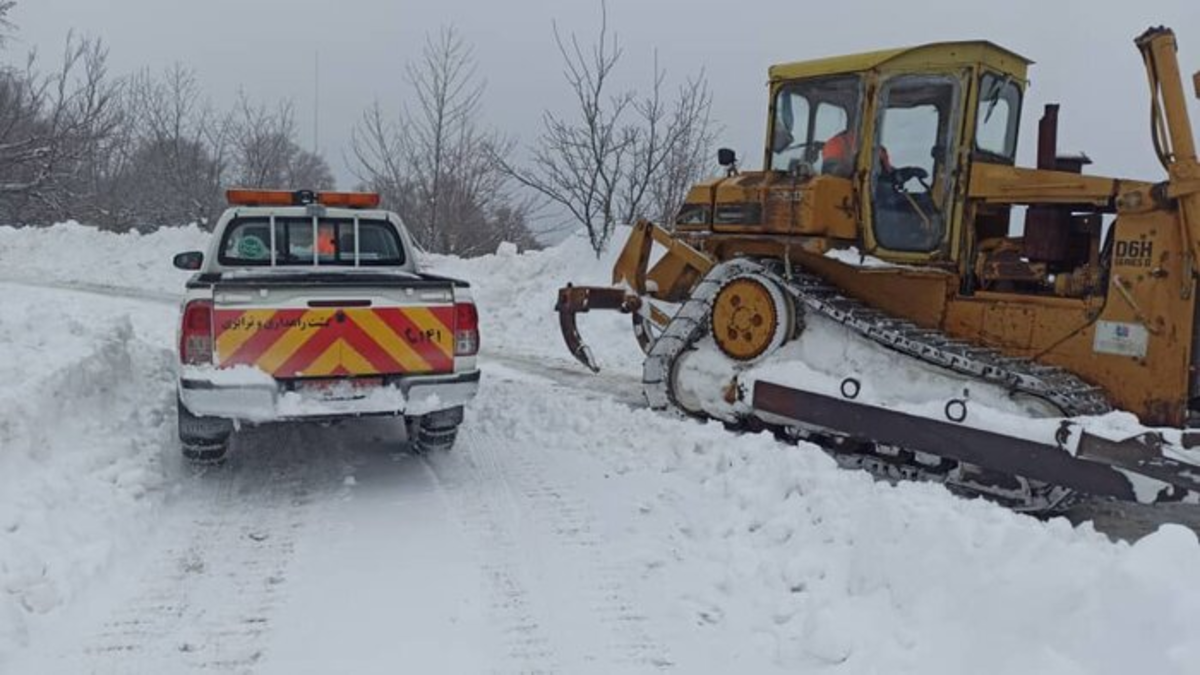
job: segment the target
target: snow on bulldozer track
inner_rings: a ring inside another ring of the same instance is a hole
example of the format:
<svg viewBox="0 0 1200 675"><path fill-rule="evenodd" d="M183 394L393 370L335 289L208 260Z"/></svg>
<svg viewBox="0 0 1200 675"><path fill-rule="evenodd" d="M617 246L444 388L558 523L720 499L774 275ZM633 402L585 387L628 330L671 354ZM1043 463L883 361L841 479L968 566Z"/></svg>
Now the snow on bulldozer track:
<svg viewBox="0 0 1200 675"><path fill-rule="evenodd" d="M170 268L170 255L205 242L197 229L117 236L74 225L44 230L0 230L0 519L0 673L327 673L331 672L828 673L1193 673L1200 658L1200 638L1191 625L1200 608L1200 545L1190 529L1147 518L1143 536L1114 541L1088 524L1035 520L925 484L888 485L846 470L810 446L783 446L766 435L732 435L717 424L673 419L639 405L639 354L625 316L586 315L580 323L606 371L589 377L564 354L552 309L555 287L566 281L604 283L612 256L597 260L579 239L543 252L431 261L437 270L473 282L482 319L484 384L453 451L413 456L396 421L258 427L239 433L225 465L197 468L183 464L174 435L173 353L175 301L186 275ZM1101 515L1119 523L1129 518L1115 509Z"/></svg>

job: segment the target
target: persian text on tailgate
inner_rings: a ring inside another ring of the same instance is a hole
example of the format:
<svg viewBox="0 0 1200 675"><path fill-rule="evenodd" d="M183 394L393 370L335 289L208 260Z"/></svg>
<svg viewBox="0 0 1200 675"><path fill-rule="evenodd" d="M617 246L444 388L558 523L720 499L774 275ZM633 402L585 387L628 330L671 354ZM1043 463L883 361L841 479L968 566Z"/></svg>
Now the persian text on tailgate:
<svg viewBox="0 0 1200 675"><path fill-rule="evenodd" d="M437 373L453 371L454 328L454 307L387 308L216 310L214 329L218 362L222 368L240 365L254 366L279 378L346 376L410 373Z"/></svg>

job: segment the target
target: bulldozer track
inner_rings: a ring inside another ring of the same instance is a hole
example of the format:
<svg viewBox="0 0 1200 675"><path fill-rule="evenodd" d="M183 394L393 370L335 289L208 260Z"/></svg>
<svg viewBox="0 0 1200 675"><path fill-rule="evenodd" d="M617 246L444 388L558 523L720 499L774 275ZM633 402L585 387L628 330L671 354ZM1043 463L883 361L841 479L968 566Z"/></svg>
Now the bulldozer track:
<svg viewBox="0 0 1200 675"><path fill-rule="evenodd" d="M650 408L694 414L679 403L673 390L675 360L708 332L713 299L726 282L738 276L750 274L768 277L789 293L799 311L830 319L869 341L923 363L1008 390L1010 395L1023 394L1049 403L1064 417L1104 414L1112 409L1102 390L1087 383L1063 369L1005 355L996 350L980 347L892 316L845 295L816 275L796 269L786 276L779 266L748 259L736 259L716 266L697 285L649 351L643 371L643 390ZM954 478L951 474L931 471L926 463L904 465L895 452L867 456L827 447L842 463L857 466L888 479L915 478L943 482L972 491L1015 500L1017 508L1041 512L1065 505L1068 492L1053 486L1031 486L1021 494L999 494L993 489Z"/></svg>

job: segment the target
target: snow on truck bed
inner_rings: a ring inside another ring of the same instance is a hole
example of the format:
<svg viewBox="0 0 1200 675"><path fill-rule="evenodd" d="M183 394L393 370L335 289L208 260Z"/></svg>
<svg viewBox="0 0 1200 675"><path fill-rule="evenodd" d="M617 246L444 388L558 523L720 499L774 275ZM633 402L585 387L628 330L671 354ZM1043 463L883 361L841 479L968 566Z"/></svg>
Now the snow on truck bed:
<svg viewBox="0 0 1200 675"><path fill-rule="evenodd" d="M594 671L918 673L1192 673L1200 659L1200 637L1192 623L1200 613L1200 546L1191 530L1169 525L1135 543L1112 542L1086 524L1075 528L1063 519L1040 522L988 504L954 498L937 486L877 484L864 474L841 470L815 448L782 446L767 436L734 436L715 424L682 421L631 406L599 389L567 387L538 375L538 368L574 368L558 337L554 292L563 282L607 283L613 250L598 260L578 237L552 249L518 255L509 248L475 260L431 257L433 271L470 280L480 307L485 387L467 416L465 442L502 446L490 459L499 464L533 462L574 478L580 495L551 495L589 505L597 528L608 532L635 599L646 604L647 626L671 656L642 665L592 664ZM187 276L169 266L173 253L203 246L207 236L195 229L164 230L150 235L112 235L76 224L41 230L0 228L0 499L0 672L75 619L93 588L113 584L192 474L179 462L173 415L174 299ZM640 356L624 316L600 314L581 317L581 328L608 372L636 384Z"/></svg>

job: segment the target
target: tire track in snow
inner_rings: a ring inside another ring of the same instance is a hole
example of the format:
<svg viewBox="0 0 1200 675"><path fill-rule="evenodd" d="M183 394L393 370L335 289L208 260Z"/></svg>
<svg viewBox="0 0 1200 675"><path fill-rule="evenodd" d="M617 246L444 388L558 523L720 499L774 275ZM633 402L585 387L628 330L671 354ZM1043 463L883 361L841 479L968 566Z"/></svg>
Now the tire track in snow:
<svg viewBox="0 0 1200 675"><path fill-rule="evenodd" d="M183 288L176 292L171 292L115 286L77 281L54 281L48 280L32 281L28 279L0 276L0 283L13 286L50 290L61 290L110 298L116 297L125 299L142 301L160 305L178 305L183 297Z"/></svg>
<svg viewBox="0 0 1200 675"><path fill-rule="evenodd" d="M495 465L481 465L460 459L458 452L475 441L463 432L455 449L447 455L424 459L428 471L452 504L466 533L476 548L481 571L488 582L490 611L498 625L505 651L503 664L495 672L552 673L561 671L558 656L540 620L542 614L527 587L528 581L522 571L518 541L505 523L517 509L503 474L497 471Z"/></svg>
<svg viewBox="0 0 1200 675"><path fill-rule="evenodd" d="M304 447L296 429L282 433L277 447L252 447L238 453L239 445L266 445L257 432L236 441L227 465L195 470L188 494L168 510L180 523L177 533L168 536L169 543L142 574L143 582L84 643L82 654L90 673L252 673L262 658L276 608L286 599L289 565L315 495L341 483L339 453L303 452L303 458L291 448Z"/></svg>
<svg viewBox="0 0 1200 675"><path fill-rule="evenodd" d="M575 569L585 586L584 592L597 619L612 632L607 636L606 651L614 662L627 666L651 666L656 669L667 669L672 662L663 649L650 635L648 616L638 610L626 586L627 570L608 560L606 553L612 546L598 531L585 502L573 496L574 491L554 484L547 479L539 460L523 453L515 453L504 458L509 464L510 475L515 476L518 487L530 505L535 519L554 534L555 540L579 554L583 569Z"/></svg>
<svg viewBox="0 0 1200 675"><path fill-rule="evenodd" d="M541 463L553 458L530 456L533 449L495 438L483 439L465 426L455 451L425 458L432 472L458 506L465 527L481 546L481 564L492 583L492 608L503 627L509 660L500 672L657 672L671 668L671 659L650 634L649 620L637 607L624 581L632 573L607 559L611 546L598 531L586 503L548 477Z"/></svg>
<svg viewBox="0 0 1200 675"><path fill-rule="evenodd" d="M591 373L572 361L532 357L519 354L501 354L484 350L479 357L486 375L487 365L492 364L506 367L586 397L603 396L631 407L646 408L647 404L643 395L640 376L618 371Z"/></svg>

